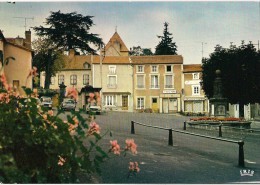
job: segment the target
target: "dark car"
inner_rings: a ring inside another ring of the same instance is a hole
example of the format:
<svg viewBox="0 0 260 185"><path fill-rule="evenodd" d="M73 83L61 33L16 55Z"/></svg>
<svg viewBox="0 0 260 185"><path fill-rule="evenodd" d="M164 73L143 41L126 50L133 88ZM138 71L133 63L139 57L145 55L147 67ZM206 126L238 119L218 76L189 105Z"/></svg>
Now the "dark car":
<svg viewBox="0 0 260 185"><path fill-rule="evenodd" d="M76 102L74 100L70 99L64 99L61 105L61 109L66 110L74 110L75 112L76 106Z"/></svg>

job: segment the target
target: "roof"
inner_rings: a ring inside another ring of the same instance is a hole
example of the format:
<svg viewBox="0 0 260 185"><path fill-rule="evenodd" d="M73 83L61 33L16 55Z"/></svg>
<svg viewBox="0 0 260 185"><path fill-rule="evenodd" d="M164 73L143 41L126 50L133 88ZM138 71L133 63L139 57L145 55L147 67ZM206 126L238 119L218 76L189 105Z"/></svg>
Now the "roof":
<svg viewBox="0 0 260 185"><path fill-rule="evenodd" d="M130 64L129 57L130 56L107 56L103 58L102 63L103 64ZM93 64L100 64L100 58L99 56L95 56L93 59Z"/></svg>
<svg viewBox="0 0 260 185"><path fill-rule="evenodd" d="M84 69L84 63L86 63L86 62L90 64L91 64L91 55L76 55L72 58L71 59L68 55L67 57L64 62L65 62L65 68L64 66L63 70L77 70Z"/></svg>
<svg viewBox="0 0 260 185"><path fill-rule="evenodd" d="M132 56L130 57L133 63L136 64L183 64L183 57L180 55L154 55L150 56Z"/></svg>
<svg viewBox="0 0 260 185"><path fill-rule="evenodd" d="M115 32L113 36L112 36L107 44L106 43L105 50L107 50L111 45L112 47L114 42L119 42L121 47L120 46L120 51L124 51L126 52L130 51L128 49L121 38L117 32Z"/></svg>
<svg viewBox="0 0 260 185"><path fill-rule="evenodd" d="M191 64L187 65L183 65L183 72L185 73L198 72L202 72L202 69L201 64Z"/></svg>

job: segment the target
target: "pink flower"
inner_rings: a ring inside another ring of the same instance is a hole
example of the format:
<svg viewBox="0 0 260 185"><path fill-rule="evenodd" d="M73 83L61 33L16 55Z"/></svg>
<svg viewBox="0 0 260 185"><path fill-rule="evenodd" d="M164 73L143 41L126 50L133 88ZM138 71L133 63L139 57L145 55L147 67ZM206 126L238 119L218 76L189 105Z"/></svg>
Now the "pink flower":
<svg viewBox="0 0 260 185"><path fill-rule="evenodd" d="M113 154L120 155L120 147L117 142L117 140L112 140L114 141L110 141L111 146L110 151L113 152L115 153Z"/></svg>
<svg viewBox="0 0 260 185"><path fill-rule="evenodd" d="M77 90L73 87L68 87L66 93L66 95L64 96L72 98L75 100L79 99L78 98L78 94Z"/></svg>
<svg viewBox="0 0 260 185"><path fill-rule="evenodd" d="M93 135L93 133L101 134L100 133L100 129L99 125L95 122L90 123L90 127L89 125L90 128L88 130L88 135Z"/></svg>
<svg viewBox="0 0 260 185"><path fill-rule="evenodd" d="M129 162L129 171L132 172L139 172L140 170L139 165L138 167L138 162Z"/></svg>
<svg viewBox="0 0 260 185"><path fill-rule="evenodd" d="M134 154L137 154L137 145L135 144L133 139L126 139L125 143L126 141L126 148L124 149L129 150Z"/></svg>
<svg viewBox="0 0 260 185"><path fill-rule="evenodd" d="M77 125L79 124L79 121L76 116L74 117L73 118L74 124Z"/></svg>
<svg viewBox="0 0 260 185"><path fill-rule="evenodd" d="M54 114L53 110L48 110L48 115L53 116L54 116Z"/></svg>
<svg viewBox="0 0 260 185"><path fill-rule="evenodd" d="M59 166L63 166L66 161L65 159L60 156L58 156L59 158L58 164Z"/></svg>
<svg viewBox="0 0 260 185"><path fill-rule="evenodd" d="M89 96L92 100L95 96L95 94L93 93L89 93Z"/></svg>
<svg viewBox="0 0 260 185"><path fill-rule="evenodd" d="M31 69L27 77L28 79L31 75L32 76L34 77L38 75L37 70L36 66L35 68L34 66L33 69Z"/></svg>

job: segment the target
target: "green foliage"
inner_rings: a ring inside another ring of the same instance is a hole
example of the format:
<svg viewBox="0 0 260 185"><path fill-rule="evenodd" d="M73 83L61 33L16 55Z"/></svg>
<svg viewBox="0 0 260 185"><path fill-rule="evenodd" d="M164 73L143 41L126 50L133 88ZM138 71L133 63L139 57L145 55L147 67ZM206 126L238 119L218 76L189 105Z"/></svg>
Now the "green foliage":
<svg viewBox="0 0 260 185"><path fill-rule="evenodd" d="M89 120L84 119L79 112L75 112L67 117L68 124L58 117L63 112L59 110L57 115L52 115L52 112L42 109L37 103L37 99L33 97L33 93L31 89L24 89L27 94L27 98L21 98L1 89L0 108L0 182L5 183L78 183L78 173L83 171L87 173L93 173L100 172L100 168L99 163L105 160L108 156L98 144L103 137L96 133L89 135L87 134L89 127ZM88 146L84 141L88 139L90 143ZM9 95L4 97L3 95Z"/></svg>
<svg viewBox="0 0 260 185"><path fill-rule="evenodd" d="M93 45L99 48L102 43L103 46L103 42L98 34L89 33L90 28L94 25L93 20L92 21L93 16L84 16L75 12L69 13L62 13L59 11L55 12L51 12L51 14L46 20L46 24L50 27L42 27L44 26L34 27L35 31L38 36L45 36L47 37L55 43L56 47L62 50L67 51L73 49L79 50L84 53L92 53L97 51L90 46Z"/></svg>
<svg viewBox="0 0 260 185"><path fill-rule="evenodd" d="M224 48L218 45L215 47L215 51L210 55L210 58L204 58L202 62L202 86L204 91L208 98L213 97L213 86L216 75L215 76L215 71L220 68L221 72L221 75L223 87L223 94L228 100L231 104L238 103L242 104L255 103L260 103L260 73L259 75L260 67L260 51L257 52L254 46L250 43L246 45L242 42L241 46L237 47L233 45L228 48Z"/></svg>
<svg viewBox="0 0 260 185"><path fill-rule="evenodd" d="M165 21L164 26L163 36L156 36L161 39L161 40L157 46L156 45L155 51L155 55L177 55L177 48L176 43L172 41L171 33L169 33L168 29L168 25L170 25L166 22Z"/></svg>
<svg viewBox="0 0 260 185"><path fill-rule="evenodd" d="M141 46L136 46L138 47L133 46L133 48L130 48L130 50L129 54L132 56L142 56L153 55L153 54L150 48L141 48Z"/></svg>

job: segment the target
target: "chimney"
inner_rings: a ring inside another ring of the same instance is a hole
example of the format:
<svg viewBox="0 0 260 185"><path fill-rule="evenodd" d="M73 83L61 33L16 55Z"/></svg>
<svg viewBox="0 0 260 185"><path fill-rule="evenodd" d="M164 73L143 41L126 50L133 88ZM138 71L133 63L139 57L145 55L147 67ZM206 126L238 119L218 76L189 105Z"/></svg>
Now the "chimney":
<svg viewBox="0 0 260 185"><path fill-rule="evenodd" d="M24 40L25 44L25 47L29 49L31 49L31 32L29 28L29 31L25 31L25 42Z"/></svg>
<svg viewBox="0 0 260 185"><path fill-rule="evenodd" d="M69 57L74 57L76 53L74 49L70 49L69 52Z"/></svg>

